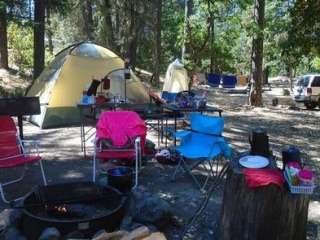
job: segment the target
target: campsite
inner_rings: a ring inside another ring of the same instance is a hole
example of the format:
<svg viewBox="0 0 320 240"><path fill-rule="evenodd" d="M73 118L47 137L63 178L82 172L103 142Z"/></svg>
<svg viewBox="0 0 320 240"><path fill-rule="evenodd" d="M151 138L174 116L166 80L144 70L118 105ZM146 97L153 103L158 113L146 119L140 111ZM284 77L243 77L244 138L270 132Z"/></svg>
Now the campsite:
<svg viewBox="0 0 320 240"><path fill-rule="evenodd" d="M266 239L293 240L316 240L320 238L320 163L320 96L319 1L253 1L151 0L110 1L78 0L55 1L51 0L13 1L0 1L0 240L219 240L262 240Z"/></svg>

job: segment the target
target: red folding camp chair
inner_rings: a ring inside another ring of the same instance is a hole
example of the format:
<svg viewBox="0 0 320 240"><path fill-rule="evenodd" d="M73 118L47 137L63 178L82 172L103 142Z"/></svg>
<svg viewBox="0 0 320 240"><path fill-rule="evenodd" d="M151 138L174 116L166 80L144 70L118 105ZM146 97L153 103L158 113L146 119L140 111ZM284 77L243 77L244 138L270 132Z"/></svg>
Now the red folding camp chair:
<svg viewBox="0 0 320 240"><path fill-rule="evenodd" d="M141 163L141 157L143 153L144 145L145 145L147 128L144 122L136 112L130 111L105 111L100 116L96 128L95 150L93 160L93 180L95 183L96 177L96 172L99 167L99 160L119 160L123 159L135 161L135 182L134 187L138 186L138 174Z"/></svg>
<svg viewBox="0 0 320 240"><path fill-rule="evenodd" d="M1 179L0 184L0 192L2 199L5 203L11 202L5 198L4 187L11 184L21 181L24 177L25 173L26 165L30 163L39 162L40 167L44 184L46 185L47 183L42 164L41 157L39 156L38 145L38 141L29 141L21 140L18 135L15 124L12 118L8 116L0 116L0 169L5 169L14 168L20 166L24 166L23 173L19 178L9 181L3 182ZM21 199L22 197L18 198L13 200Z"/></svg>

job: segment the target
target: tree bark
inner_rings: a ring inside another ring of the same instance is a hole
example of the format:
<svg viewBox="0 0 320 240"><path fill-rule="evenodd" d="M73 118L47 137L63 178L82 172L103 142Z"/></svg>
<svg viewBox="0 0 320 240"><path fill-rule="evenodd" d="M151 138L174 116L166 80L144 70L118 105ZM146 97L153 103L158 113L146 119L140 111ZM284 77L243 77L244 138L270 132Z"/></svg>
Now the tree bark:
<svg viewBox="0 0 320 240"><path fill-rule="evenodd" d="M8 69L8 52L7 33L7 27L6 10L5 6L1 7L0 8L0 68L3 68Z"/></svg>
<svg viewBox="0 0 320 240"><path fill-rule="evenodd" d="M208 34L210 41L209 40L210 48L210 73L214 73L216 71L214 54L214 50L215 34L215 20L213 11L211 8L211 3L209 0L208 3L209 19Z"/></svg>
<svg viewBox="0 0 320 240"><path fill-rule="evenodd" d="M154 57L154 79L157 85L158 84L160 83L160 69L161 49L161 27L162 7L162 0L154 0L154 6L156 14L155 21L154 32L155 30L155 38Z"/></svg>
<svg viewBox="0 0 320 240"><path fill-rule="evenodd" d="M258 27L258 31L255 35L252 42L252 80L250 92L250 106L262 106L262 79L263 69L262 71L263 63L263 46L264 36L263 34L265 18L265 0L255 0L255 4L254 13L255 22Z"/></svg>
<svg viewBox="0 0 320 240"><path fill-rule="evenodd" d="M185 10L184 27L183 40L182 47L181 59L183 63L186 57L187 49L187 39L189 34L190 36L191 32L190 27L189 18L192 14L193 10L193 0L185 0Z"/></svg>
<svg viewBox="0 0 320 240"><path fill-rule="evenodd" d="M129 35L127 41L127 56L128 56L131 67L134 69L136 64L136 55L138 43L139 27L139 23L137 19L138 16L136 15L135 10L135 0L130 0L129 3L129 23L130 21L129 30Z"/></svg>
<svg viewBox="0 0 320 240"><path fill-rule="evenodd" d="M45 41L44 43L45 37L45 1L41 0L34 0L34 71L33 76L35 80L39 75L40 75L44 68L45 58Z"/></svg>
<svg viewBox="0 0 320 240"><path fill-rule="evenodd" d="M49 0L47 2L46 10L47 28L48 45L48 49L51 55L52 54L53 56L53 43L52 39L53 33L51 27L51 1Z"/></svg>
<svg viewBox="0 0 320 240"><path fill-rule="evenodd" d="M93 40L93 22L92 9L91 0L83 0L81 4L81 8L83 16L83 22L82 31L84 34L86 39L89 40Z"/></svg>
<svg viewBox="0 0 320 240"><path fill-rule="evenodd" d="M299 240L306 239L307 220L309 200L309 195L294 195L289 193L287 189L279 187L275 185L271 185L260 187L254 189L247 187L244 174L233 168L229 170L224 190L223 204L221 212L221 217L219 225L220 234L219 239L224 240L231 240L235 239L240 240Z"/></svg>
<svg viewBox="0 0 320 240"><path fill-rule="evenodd" d="M117 49L115 41L114 30L112 20L112 15L111 10L112 12L112 7L110 1L111 0L104 0L104 4L103 9L104 9L104 13L105 29L107 34L106 45L109 49L110 48L114 50L118 50Z"/></svg>

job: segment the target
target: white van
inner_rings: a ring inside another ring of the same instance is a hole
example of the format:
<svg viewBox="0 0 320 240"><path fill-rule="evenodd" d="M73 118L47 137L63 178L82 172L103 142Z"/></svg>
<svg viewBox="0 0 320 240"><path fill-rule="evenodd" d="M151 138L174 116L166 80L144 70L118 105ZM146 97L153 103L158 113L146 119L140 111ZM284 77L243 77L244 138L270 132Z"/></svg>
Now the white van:
<svg viewBox="0 0 320 240"><path fill-rule="evenodd" d="M305 103L304 104L307 108L308 109L312 109L316 107L318 105L320 108L320 74L309 74L303 76L299 78L293 90L294 100L297 102Z"/></svg>

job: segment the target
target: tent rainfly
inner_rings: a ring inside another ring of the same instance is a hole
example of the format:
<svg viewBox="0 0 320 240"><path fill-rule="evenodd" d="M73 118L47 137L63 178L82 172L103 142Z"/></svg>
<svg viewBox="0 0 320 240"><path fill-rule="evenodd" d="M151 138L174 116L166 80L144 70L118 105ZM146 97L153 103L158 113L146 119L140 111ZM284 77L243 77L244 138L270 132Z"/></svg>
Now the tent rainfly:
<svg viewBox="0 0 320 240"><path fill-rule="evenodd" d="M83 92L91 83L93 79L102 79L108 74L111 80L109 94L115 96L124 95L124 61L118 56L110 50L89 42L84 42L70 46L57 54L55 58L51 63L41 74L35 81L29 90L26 96L39 96L41 105L41 114L29 117L31 121L42 128L46 128L70 125L79 124L80 120L77 105L81 100ZM126 82L126 89L127 99L133 102L140 103L149 102L147 91L137 76L131 73L131 79Z"/></svg>

